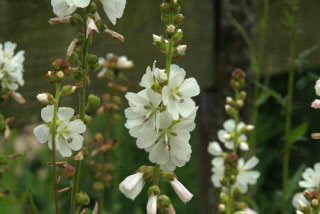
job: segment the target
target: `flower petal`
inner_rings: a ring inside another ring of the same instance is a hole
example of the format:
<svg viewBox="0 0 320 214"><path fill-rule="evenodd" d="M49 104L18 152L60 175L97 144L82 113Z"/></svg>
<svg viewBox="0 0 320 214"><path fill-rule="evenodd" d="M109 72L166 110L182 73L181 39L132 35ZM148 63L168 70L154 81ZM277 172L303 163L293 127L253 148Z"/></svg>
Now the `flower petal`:
<svg viewBox="0 0 320 214"><path fill-rule="evenodd" d="M54 107L53 105L49 105L47 106L43 108L42 107L41 113L41 117L43 121L48 122L52 121L54 112Z"/></svg>
<svg viewBox="0 0 320 214"><path fill-rule="evenodd" d="M88 6L90 2L90 0L73 0L74 5L78 6L76 7L84 8Z"/></svg>
<svg viewBox="0 0 320 214"><path fill-rule="evenodd" d="M86 126L83 122L82 120L78 119L71 121L68 125L68 130L69 130L74 133L84 133L86 130Z"/></svg>
<svg viewBox="0 0 320 214"><path fill-rule="evenodd" d="M40 143L44 143L48 141L50 137L50 128L46 125L42 124L44 125L40 125L35 128L34 129L33 131L35 136Z"/></svg>
<svg viewBox="0 0 320 214"><path fill-rule="evenodd" d="M59 119L64 121L66 120L70 120L74 114L74 109L67 107L59 107L58 110L58 115Z"/></svg>
<svg viewBox="0 0 320 214"><path fill-rule="evenodd" d="M199 85L198 84L195 78L189 78L185 80L184 80L180 87L179 88L179 92L183 95L181 96L192 97L199 95L200 91Z"/></svg>
<svg viewBox="0 0 320 214"><path fill-rule="evenodd" d="M77 151L81 149L83 144L83 138L84 140L83 136L80 135L76 133L72 133L68 136L70 140L69 142L68 140L68 145L72 150Z"/></svg>

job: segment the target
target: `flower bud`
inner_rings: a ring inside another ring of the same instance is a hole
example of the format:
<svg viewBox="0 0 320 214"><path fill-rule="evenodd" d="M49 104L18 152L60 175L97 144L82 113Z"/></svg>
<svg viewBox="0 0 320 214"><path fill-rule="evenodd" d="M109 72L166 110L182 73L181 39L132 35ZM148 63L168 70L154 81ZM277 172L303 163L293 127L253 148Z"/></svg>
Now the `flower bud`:
<svg viewBox="0 0 320 214"><path fill-rule="evenodd" d="M186 49L187 49L187 45L179 45L177 48L177 53L180 55L185 55Z"/></svg>
<svg viewBox="0 0 320 214"><path fill-rule="evenodd" d="M316 99L312 102L311 107L315 109L320 109L320 100L318 99Z"/></svg>
<svg viewBox="0 0 320 214"><path fill-rule="evenodd" d="M52 18L49 20L49 24L53 25L58 24L65 24L70 23L71 17L72 16L66 16L64 17L58 17Z"/></svg>
<svg viewBox="0 0 320 214"><path fill-rule="evenodd" d="M89 104L95 108L99 107L100 105L100 98L93 94L90 94L88 98L88 100Z"/></svg>
<svg viewBox="0 0 320 214"><path fill-rule="evenodd" d="M161 4L160 7L160 11L163 13L168 13L170 11L168 3L165 2Z"/></svg>
<svg viewBox="0 0 320 214"><path fill-rule="evenodd" d="M183 14L177 14L175 17L174 21L174 25L179 26L183 23L184 19L184 18Z"/></svg>
<svg viewBox="0 0 320 214"><path fill-rule="evenodd" d="M192 194L184 187L182 183L180 183L175 177L170 183L173 188L180 199L185 203L189 202L192 199L193 195L194 194Z"/></svg>
<svg viewBox="0 0 320 214"><path fill-rule="evenodd" d="M125 180L120 183L119 188L122 193L127 197L130 199L134 200L138 195L141 191L145 183L143 177L144 173L138 172L138 173L128 176Z"/></svg>
<svg viewBox="0 0 320 214"><path fill-rule="evenodd" d="M4 130L6 125L6 122L4 117L1 113L0 116L0 131Z"/></svg>
<svg viewBox="0 0 320 214"><path fill-rule="evenodd" d="M158 43L156 42L161 42L161 37L157 35L154 34L152 35L153 37L154 44Z"/></svg>
<svg viewBox="0 0 320 214"><path fill-rule="evenodd" d="M97 63L98 63L99 60L97 56L95 55L89 54L85 57L87 58L85 59L87 64L91 66L93 66Z"/></svg>
<svg viewBox="0 0 320 214"><path fill-rule="evenodd" d="M90 199L86 192L80 191L82 192L77 193L76 196L76 200L78 204L83 205L88 205L90 203Z"/></svg>
<svg viewBox="0 0 320 214"><path fill-rule="evenodd" d="M218 207L218 211L220 212L224 212L226 210L226 206L223 204L219 204Z"/></svg>
<svg viewBox="0 0 320 214"><path fill-rule="evenodd" d="M89 10L88 12L94 14L96 13L97 9L97 5L93 2L88 6Z"/></svg>
<svg viewBox="0 0 320 214"><path fill-rule="evenodd" d="M227 203L228 199L228 198L227 194L226 194L222 192L221 192L219 197L220 197L221 202L223 203Z"/></svg>
<svg viewBox="0 0 320 214"><path fill-rule="evenodd" d="M164 195L160 195L158 198L158 203L160 206L160 207L164 208L168 208L170 206L171 202L170 198L168 196Z"/></svg>
<svg viewBox="0 0 320 214"><path fill-rule="evenodd" d="M316 82L315 87L315 91L317 96L320 96L320 80L319 78Z"/></svg>
<svg viewBox="0 0 320 214"><path fill-rule="evenodd" d="M10 94L10 96L14 98L14 100L20 104L24 104L26 102L24 98L20 93L13 91L11 91Z"/></svg>
<svg viewBox="0 0 320 214"><path fill-rule="evenodd" d="M61 96L66 96L70 95L74 93L76 89L76 86L68 85L64 86L63 85L61 92Z"/></svg>
<svg viewBox="0 0 320 214"><path fill-rule="evenodd" d="M303 202L302 201L298 201L298 205L301 210L302 210L306 207L308 206Z"/></svg>
<svg viewBox="0 0 320 214"><path fill-rule="evenodd" d="M317 208L319 204L319 201L316 199L312 199L311 202L312 207Z"/></svg>
<svg viewBox="0 0 320 214"><path fill-rule="evenodd" d="M58 71L56 75L58 79L63 80L65 76L63 72L64 71Z"/></svg>
<svg viewBox="0 0 320 214"><path fill-rule="evenodd" d="M95 32L100 33L96 25L94 20L93 19L89 17L88 19L87 17L87 27L86 34L86 38L88 38L93 31L97 31Z"/></svg>
<svg viewBox="0 0 320 214"><path fill-rule="evenodd" d="M238 108L242 108L244 104L244 103L242 99L240 99L236 101L236 103L238 107Z"/></svg>
<svg viewBox="0 0 320 214"><path fill-rule="evenodd" d="M68 164L64 167L64 168L62 172L62 176L68 179L72 178L75 174L75 168L72 166Z"/></svg>
<svg viewBox="0 0 320 214"><path fill-rule="evenodd" d="M70 23L75 26L78 25L82 25L83 24L83 20L81 16L78 14L74 14L71 16Z"/></svg>
<svg viewBox="0 0 320 214"><path fill-rule="evenodd" d="M167 27L167 31L169 34L173 34L174 33L176 28L175 27L175 26L171 24Z"/></svg>
<svg viewBox="0 0 320 214"><path fill-rule="evenodd" d="M157 212L157 195L150 195L148 201L147 206L146 210L147 208L147 214L156 214Z"/></svg>
<svg viewBox="0 0 320 214"><path fill-rule="evenodd" d="M249 147L247 143L245 142L241 142L239 148L240 146L240 150L243 151L249 151Z"/></svg>
<svg viewBox="0 0 320 214"><path fill-rule="evenodd" d="M76 46L77 40L77 38L76 38L74 39L73 39L69 46L67 50L67 58L70 58L72 54L73 53ZM70 62L70 59L69 60Z"/></svg>
<svg viewBox="0 0 320 214"><path fill-rule="evenodd" d="M244 98L245 100L247 95L245 91L241 91L240 94L240 98L244 100Z"/></svg>
<svg viewBox="0 0 320 214"><path fill-rule="evenodd" d="M171 182L174 178L175 176L173 172L171 171L162 171L162 176L164 180L164 181L169 182Z"/></svg>
<svg viewBox="0 0 320 214"><path fill-rule="evenodd" d="M54 100L53 96L49 93L42 93L37 95L37 99L40 103L44 104L48 104L52 103L53 99Z"/></svg>
<svg viewBox="0 0 320 214"><path fill-rule="evenodd" d="M156 185L152 185L154 186L150 186L148 192L148 194L149 196L154 195L160 195L160 188Z"/></svg>

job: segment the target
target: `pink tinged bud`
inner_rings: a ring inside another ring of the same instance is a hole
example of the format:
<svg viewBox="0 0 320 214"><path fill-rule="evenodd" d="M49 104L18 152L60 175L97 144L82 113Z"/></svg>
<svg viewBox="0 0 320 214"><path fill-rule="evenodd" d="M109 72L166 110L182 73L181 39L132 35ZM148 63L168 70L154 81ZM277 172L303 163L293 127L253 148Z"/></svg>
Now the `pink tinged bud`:
<svg viewBox="0 0 320 214"><path fill-rule="evenodd" d="M318 99L316 99L312 102L311 107L315 109L320 109L320 100Z"/></svg>
<svg viewBox="0 0 320 214"><path fill-rule="evenodd" d="M179 45L177 48L177 53L180 55L185 55L186 49L187 49L187 45Z"/></svg>
<svg viewBox="0 0 320 214"><path fill-rule="evenodd" d="M108 34L122 42L124 42L125 38L124 40L124 36L116 32L111 30L106 26L104 27L106 27L105 32L108 33Z"/></svg>
<svg viewBox="0 0 320 214"><path fill-rule="evenodd" d="M149 197L147 205L147 214L156 214L157 212L157 197L156 195L153 195L149 196Z"/></svg>
<svg viewBox="0 0 320 214"><path fill-rule="evenodd" d="M120 183L119 188L122 193L127 197L130 199L134 200L139 194L141 191L144 185L143 173L139 172L138 173L128 176L125 180Z"/></svg>
<svg viewBox="0 0 320 214"><path fill-rule="evenodd" d="M10 94L14 99L16 101L20 104L24 104L26 102L22 95L20 93L13 91L11 91Z"/></svg>
<svg viewBox="0 0 320 214"><path fill-rule="evenodd" d="M86 38L88 38L90 34L94 31L97 31L95 32L99 33L99 31L93 19L92 18L88 18L87 21L87 25Z"/></svg>
<svg viewBox="0 0 320 214"><path fill-rule="evenodd" d="M69 46L67 50L67 57L70 57L74 51L77 41L77 38L76 38L74 39L73 39Z"/></svg>
<svg viewBox="0 0 320 214"><path fill-rule="evenodd" d="M244 151L248 151L249 149L249 147L247 143L245 142L241 142L240 145L240 150Z"/></svg>
<svg viewBox="0 0 320 214"><path fill-rule="evenodd" d="M97 21L101 20L101 18L98 12L97 11L94 15L95 17L96 22Z"/></svg>
<svg viewBox="0 0 320 214"><path fill-rule="evenodd" d="M320 79L316 81L315 87L315 91L318 96L320 96Z"/></svg>
<svg viewBox="0 0 320 214"><path fill-rule="evenodd" d="M49 20L49 24L53 25L56 24L63 24L70 23L70 20L71 16L68 16L64 17L59 18L59 17L52 18Z"/></svg>
<svg viewBox="0 0 320 214"><path fill-rule="evenodd" d="M191 194L175 177L170 183L176 193L181 200L182 202L186 203L190 201L192 199L193 195L194 194Z"/></svg>
<svg viewBox="0 0 320 214"><path fill-rule="evenodd" d="M4 137L5 141L9 141L11 137L11 131L8 125L6 125L5 130Z"/></svg>

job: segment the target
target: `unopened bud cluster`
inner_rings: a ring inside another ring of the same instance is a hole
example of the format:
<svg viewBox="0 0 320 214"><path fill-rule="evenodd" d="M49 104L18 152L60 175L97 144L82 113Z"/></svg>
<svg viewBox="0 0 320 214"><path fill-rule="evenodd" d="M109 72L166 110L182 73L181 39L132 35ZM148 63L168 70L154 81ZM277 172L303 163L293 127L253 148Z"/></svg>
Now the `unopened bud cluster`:
<svg viewBox="0 0 320 214"><path fill-rule="evenodd" d="M164 23L166 27L166 31L168 40L163 37L164 36L153 35L153 41L155 46L157 46L161 53L166 53L170 50L170 42L172 42L173 50L171 54L173 59L177 59L185 55L186 50L188 45L180 45L183 35L183 31L179 28L183 22L184 18L183 14L180 13L181 9L181 0L164 0L160 6L161 14L161 19L163 23Z"/></svg>
<svg viewBox="0 0 320 214"><path fill-rule="evenodd" d="M223 177L221 177L221 184L224 186L232 185L235 184L238 173L238 156L232 152L228 154L224 160L225 168Z"/></svg>

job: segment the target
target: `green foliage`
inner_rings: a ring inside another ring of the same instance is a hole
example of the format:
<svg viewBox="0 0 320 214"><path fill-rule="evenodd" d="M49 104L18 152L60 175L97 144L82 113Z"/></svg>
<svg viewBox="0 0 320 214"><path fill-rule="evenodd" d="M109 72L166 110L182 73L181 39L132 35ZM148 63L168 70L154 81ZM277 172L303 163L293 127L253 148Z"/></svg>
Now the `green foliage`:
<svg viewBox="0 0 320 214"><path fill-rule="evenodd" d="M293 129L290 134L289 141L289 142L291 145L298 141L300 139L304 136L308 128L308 123L306 123L308 122L304 123Z"/></svg>

